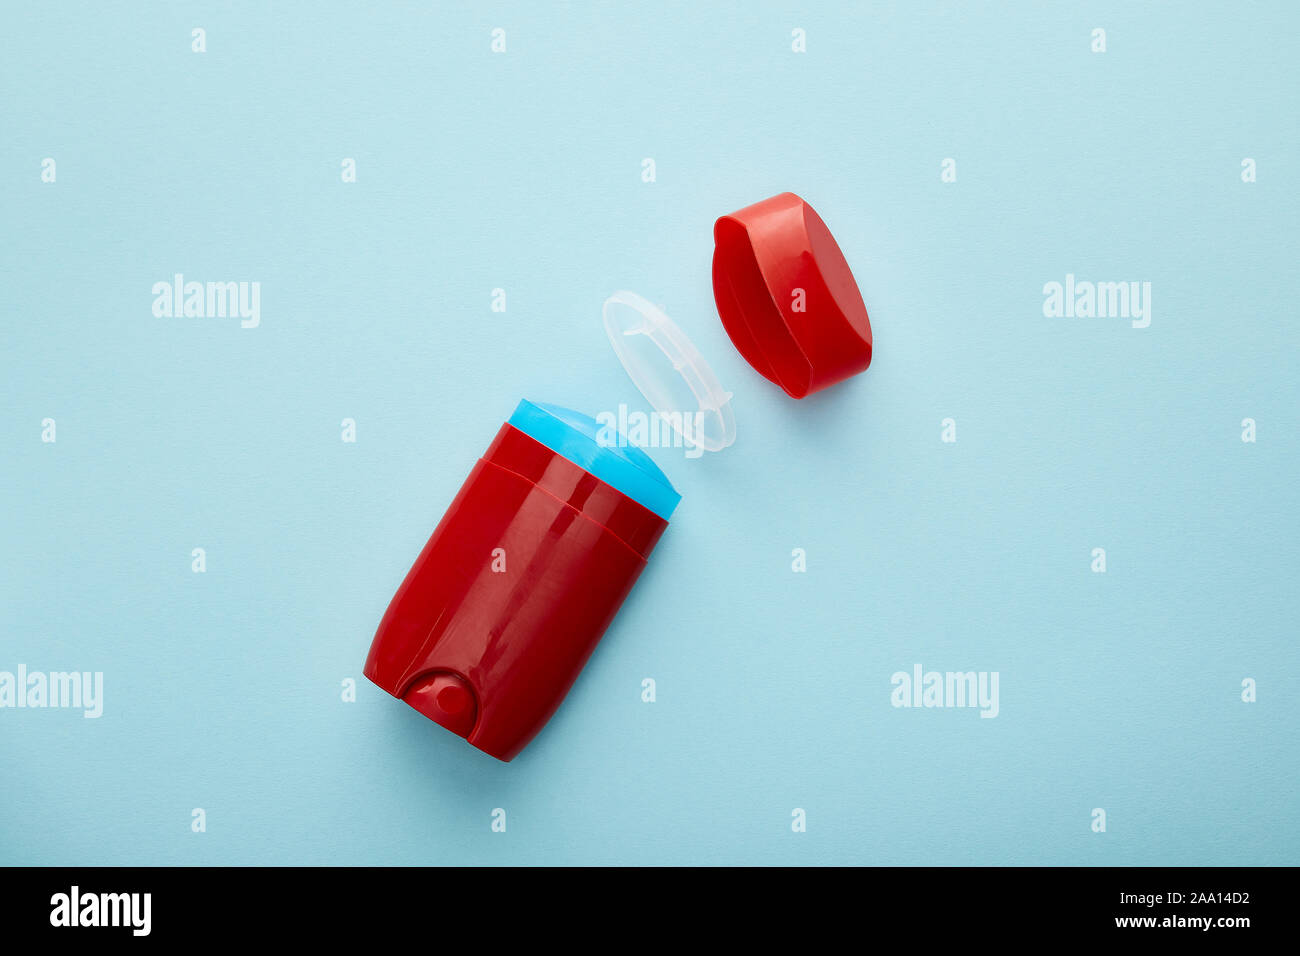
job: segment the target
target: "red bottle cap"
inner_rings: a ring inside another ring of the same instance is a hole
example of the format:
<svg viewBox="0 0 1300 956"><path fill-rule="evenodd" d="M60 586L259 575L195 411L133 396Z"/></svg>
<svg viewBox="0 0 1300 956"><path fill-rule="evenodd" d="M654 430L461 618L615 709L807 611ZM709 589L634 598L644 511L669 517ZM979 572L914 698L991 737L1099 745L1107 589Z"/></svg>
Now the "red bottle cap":
<svg viewBox="0 0 1300 956"><path fill-rule="evenodd" d="M866 307L844 256L819 214L796 194L785 192L717 219L714 230L713 284L716 304L724 326L733 343L753 368L797 400L867 369L872 358L872 335Z"/></svg>

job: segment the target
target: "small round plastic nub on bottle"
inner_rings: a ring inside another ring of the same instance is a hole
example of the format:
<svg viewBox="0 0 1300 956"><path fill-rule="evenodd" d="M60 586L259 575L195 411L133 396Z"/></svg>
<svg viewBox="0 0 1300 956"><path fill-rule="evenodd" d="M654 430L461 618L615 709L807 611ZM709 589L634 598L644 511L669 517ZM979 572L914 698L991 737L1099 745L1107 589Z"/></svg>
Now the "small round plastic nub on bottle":
<svg viewBox="0 0 1300 956"><path fill-rule="evenodd" d="M872 334L866 307L851 271L837 243L817 212L796 194L785 192L717 219L714 229L713 288L719 315L732 342L754 369L797 400L866 370L872 359Z"/></svg>

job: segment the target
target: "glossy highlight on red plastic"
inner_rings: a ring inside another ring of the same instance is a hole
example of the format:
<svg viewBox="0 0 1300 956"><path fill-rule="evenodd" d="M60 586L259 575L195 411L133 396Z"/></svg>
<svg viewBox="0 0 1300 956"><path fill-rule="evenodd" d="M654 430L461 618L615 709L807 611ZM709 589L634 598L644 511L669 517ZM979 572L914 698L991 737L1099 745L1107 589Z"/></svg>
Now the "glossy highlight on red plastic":
<svg viewBox="0 0 1300 956"><path fill-rule="evenodd" d="M797 400L866 370L872 359L872 334L867 311L854 277L837 243L816 211L799 197L788 191L717 219L714 230L713 287L719 315L732 342L754 369Z"/></svg>
<svg viewBox="0 0 1300 956"><path fill-rule="evenodd" d="M492 756L508 762L526 746L558 707L635 582L668 522L518 429L506 423L472 471L392 599L372 643L363 673L375 684Z"/></svg>

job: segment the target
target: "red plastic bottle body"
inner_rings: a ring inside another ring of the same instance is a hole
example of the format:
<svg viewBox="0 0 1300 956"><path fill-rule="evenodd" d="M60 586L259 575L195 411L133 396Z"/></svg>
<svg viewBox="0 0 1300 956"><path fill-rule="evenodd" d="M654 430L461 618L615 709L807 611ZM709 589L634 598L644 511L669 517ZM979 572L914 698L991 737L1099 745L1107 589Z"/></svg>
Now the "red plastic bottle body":
<svg viewBox="0 0 1300 956"><path fill-rule="evenodd" d="M507 762L523 749L556 710L633 585L668 522L507 423L470 474L394 596L374 638L363 672L370 680L487 753Z"/></svg>

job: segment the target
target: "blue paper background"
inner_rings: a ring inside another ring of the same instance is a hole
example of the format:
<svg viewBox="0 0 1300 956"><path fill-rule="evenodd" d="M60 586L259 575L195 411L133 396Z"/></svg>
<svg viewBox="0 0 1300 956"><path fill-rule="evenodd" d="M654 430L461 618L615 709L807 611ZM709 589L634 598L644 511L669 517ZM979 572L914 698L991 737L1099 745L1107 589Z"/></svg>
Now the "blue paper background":
<svg viewBox="0 0 1300 956"><path fill-rule="evenodd" d="M1294 4L689 4L10 4L0 34L0 669L103 671L105 713L0 709L0 863L880 863L1297 864L1297 407L1297 77L1300 7ZM496 763L365 682L359 669L387 601L473 462L522 396L594 412L642 403L605 342L599 304L622 287L664 304L735 394L739 441L701 460L651 451L685 498L644 576L554 721L512 765ZM717 321L709 282L713 218L788 188L818 207L852 263L874 323L877 356L867 375L795 403L745 365ZM918 663L927 669L998 671L1001 711L894 709L889 677ZM194 280L261 282L261 322L153 317L151 285L179 272ZM1152 282L1152 322L1044 318L1042 285L1065 278ZM207 573L191 573L191 548L207 549ZM1092 548L1106 548L1108 572L1091 573ZM191 52L191 28L207 30L207 53ZM808 572L791 573L792 548L806 549ZM1258 703L1241 702L1242 679L1258 681ZM490 52L492 28L506 30L507 53ZM339 440L344 417L357 420L357 443ZM40 181L42 158L57 160L57 182ZM341 182L343 158L356 158L358 182ZM791 52L792 29L807 30L807 53ZM1241 181L1242 158L1258 162L1258 182ZM940 442L945 417L957 420L957 443ZM1092 832L1092 808L1107 810L1107 833ZM791 832L792 809L807 811L807 833ZM190 832L194 807L207 811L207 832ZM1258 442L1240 440L1245 417L1258 421ZM40 441L45 417L57 420L57 443ZM1090 51L1094 27L1106 29L1107 52Z"/></svg>

